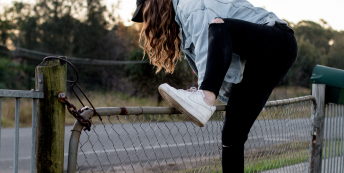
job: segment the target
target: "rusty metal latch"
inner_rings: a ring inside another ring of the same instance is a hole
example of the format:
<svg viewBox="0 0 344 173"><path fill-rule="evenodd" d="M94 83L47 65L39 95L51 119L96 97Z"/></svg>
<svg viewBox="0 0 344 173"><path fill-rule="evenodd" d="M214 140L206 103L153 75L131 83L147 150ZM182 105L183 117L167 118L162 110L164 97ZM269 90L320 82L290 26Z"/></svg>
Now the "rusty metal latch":
<svg viewBox="0 0 344 173"><path fill-rule="evenodd" d="M87 100L90 105L93 109L92 110L94 113L94 115L97 115L102 122L102 119L98 113L96 111L93 105L88 98L77 82L79 77L78 72L74 65L70 62L64 57L48 56L43 59L43 61L47 59L58 59L64 61L70 65L74 70L76 74L76 80L67 80L67 83L71 83L71 88L74 94L77 98L83 107L82 109L78 110L77 110L75 106L69 102L68 98L64 92L60 92L58 93L58 97L59 101L67 105L67 108L70 113L76 118L79 123L80 123L85 127L84 130L86 130L90 131L91 124L92 124L90 120L86 119L82 116L80 114L85 110L89 109L89 107L84 105L80 98L76 93L74 89L74 85L75 86L80 90L83 95Z"/></svg>
<svg viewBox="0 0 344 173"><path fill-rule="evenodd" d="M73 104L69 102L68 98L64 92L59 92L58 94L58 98L60 102L64 103L67 107L67 109L70 113L71 114L75 117L77 121L85 127L84 130L86 130L90 131L91 125L92 124L90 120L86 119L82 116L80 115L84 110L88 110L89 109L88 106L83 107L82 109L78 110L77 109Z"/></svg>

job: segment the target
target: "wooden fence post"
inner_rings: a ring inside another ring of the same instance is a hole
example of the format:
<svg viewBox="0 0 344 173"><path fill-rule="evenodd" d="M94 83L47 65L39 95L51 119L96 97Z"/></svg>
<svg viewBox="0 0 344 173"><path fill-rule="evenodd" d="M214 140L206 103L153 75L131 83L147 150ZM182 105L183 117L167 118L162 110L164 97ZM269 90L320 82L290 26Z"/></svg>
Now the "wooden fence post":
<svg viewBox="0 0 344 173"><path fill-rule="evenodd" d="M325 110L325 89L326 85L324 84L313 84L312 87L312 94L316 99L317 104L317 108L313 114L313 121L314 131L312 144L313 150L311 154L312 159L310 167L311 167L311 173L321 173L322 163L323 144L324 138L324 130Z"/></svg>
<svg viewBox="0 0 344 173"><path fill-rule="evenodd" d="M38 104L37 125L36 160L37 172L41 173L45 172L54 173L63 173L64 151L65 118L65 106L59 101L57 96L60 91L66 92L67 65L65 62L55 59L47 59L36 67L36 88L40 88L43 84L44 99L39 99Z"/></svg>

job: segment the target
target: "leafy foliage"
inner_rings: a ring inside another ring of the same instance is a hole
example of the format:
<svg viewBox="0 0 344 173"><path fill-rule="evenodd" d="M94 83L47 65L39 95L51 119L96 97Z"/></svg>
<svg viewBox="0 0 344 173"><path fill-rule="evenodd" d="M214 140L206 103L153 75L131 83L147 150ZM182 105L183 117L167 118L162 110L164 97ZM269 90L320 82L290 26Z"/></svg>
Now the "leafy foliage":
<svg viewBox="0 0 344 173"><path fill-rule="evenodd" d="M286 79L285 85L289 85L306 87L310 88L309 78L311 77L313 69L317 64L324 65L337 68L344 69L344 31L339 32L334 30L322 19L320 24L312 21L301 21L296 24L290 24L295 33L296 38L298 43L298 58L295 64L290 71Z"/></svg>
<svg viewBox="0 0 344 173"><path fill-rule="evenodd" d="M53 54L81 57L86 61L90 59L115 60L142 60L143 54L137 43L141 26L139 23L131 26L124 26L120 19L113 16L118 4L113 5L112 9L103 5L101 0L37 0L35 4L29 4L21 2L15 2L10 6L3 6L0 16L0 43ZM156 75L153 65L147 64L140 64L109 66L75 64L79 71L81 85L84 89L93 90L113 90L140 96L159 96L157 89L159 84L166 82L177 88L188 88L198 81L185 60L178 63L175 74L166 74L162 72ZM344 69L344 31L335 31L322 19L319 23L311 21L301 21L297 24L289 23L295 33L299 48L298 59L286 79L283 85L292 86L310 87L309 79L316 64L326 65L337 68ZM17 55L15 51L0 46L0 58L7 58L0 61L0 84L2 88L15 89L21 88L30 89L34 86L31 80L34 76L34 71L28 69L33 69L40 61L30 59L31 55ZM68 67L68 79L73 78L74 72ZM43 59L43 54L34 56ZM157 98L159 103L162 98Z"/></svg>
<svg viewBox="0 0 344 173"><path fill-rule="evenodd" d="M64 55L84 58L86 62L88 59L125 60L126 55L132 48L137 47L137 43L132 40L138 40L138 27L126 27L120 22L116 22L113 15L113 11L109 11L107 7L101 4L101 0L89 0L85 1L79 0L37 0L37 3L32 5L20 2L14 2L11 7L4 7L4 13L0 14L0 20L1 24L0 31L0 42L10 44L17 47L54 54ZM81 77L80 82L83 87L92 90L99 89L116 89L122 91L124 90L119 87L118 82L122 80L124 73L124 66L111 66L77 65ZM40 61L29 59L31 57L43 59L44 55L35 54L33 55L15 55L11 58L18 59L25 59L31 65L36 66ZM68 70L68 78L73 78L73 72L70 67ZM9 52L4 53L9 55Z"/></svg>
<svg viewBox="0 0 344 173"><path fill-rule="evenodd" d="M192 84L192 78L194 74L191 69L188 65L186 61L182 61L178 63L178 64L174 73L172 74L162 72L162 71L157 74L155 72L157 71L153 65L147 63L145 64L136 64L128 65L126 69L127 73L128 81L134 84L135 88L135 95L142 96L147 97L145 96L156 95L158 96L158 106L162 100L162 99L157 89L160 84L164 83L168 83L172 86L178 88L189 88ZM130 52L128 60L141 60L143 57L143 53L142 49L138 48Z"/></svg>
<svg viewBox="0 0 344 173"><path fill-rule="evenodd" d="M31 88L34 84L34 79L30 78L31 75L27 75L27 74L34 73L34 69L32 66L28 66L26 63L20 64L19 62L15 62L4 58L0 58L0 89L6 89L10 88L25 89Z"/></svg>

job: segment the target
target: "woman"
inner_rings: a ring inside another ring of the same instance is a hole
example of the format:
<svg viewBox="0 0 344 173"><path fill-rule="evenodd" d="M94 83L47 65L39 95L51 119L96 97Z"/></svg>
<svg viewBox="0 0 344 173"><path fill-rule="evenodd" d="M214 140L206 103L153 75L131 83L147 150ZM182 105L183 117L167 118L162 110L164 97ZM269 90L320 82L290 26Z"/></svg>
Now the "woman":
<svg viewBox="0 0 344 173"><path fill-rule="evenodd" d="M199 89L193 88L186 90L176 89L166 84L159 85L159 90L162 96L173 106L193 119L194 123L199 126L204 126L216 109L214 105L215 99L218 98L227 104L224 125L222 132L222 160L223 172L244 172L244 145L251 127L264 106L273 89L283 80L297 58L297 45L293 30L288 27L286 22L280 19L273 13L254 6L246 0L137 0L137 9L132 19L136 22L143 22L143 26L140 39L144 41L143 48L148 55L151 63L157 67L157 72L163 69L167 72L173 73L177 60L180 60L180 51L182 47L186 59L198 77Z"/></svg>

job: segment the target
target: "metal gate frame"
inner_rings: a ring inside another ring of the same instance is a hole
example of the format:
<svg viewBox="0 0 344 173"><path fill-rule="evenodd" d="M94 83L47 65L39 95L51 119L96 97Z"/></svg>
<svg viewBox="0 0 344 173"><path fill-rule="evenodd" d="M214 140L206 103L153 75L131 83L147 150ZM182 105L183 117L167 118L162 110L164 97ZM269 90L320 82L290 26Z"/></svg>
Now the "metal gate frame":
<svg viewBox="0 0 344 173"><path fill-rule="evenodd" d="M19 143L19 133L20 103L20 99L23 98L31 98L33 99L32 112L32 130L31 151L31 164L30 169L31 173L35 173L36 167L36 129L37 125L36 121L37 117L37 103L38 99L40 99L44 98L44 94L43 92L31 90L32 91L16 90L8 90L0 89L0 146L1 144L1 118L2 102L2 98L5 97L10 98L14 98L16 99L15 106L15 131L14 152L14 157L13 172L16 173L18 172L18 165Z"/></svg>

